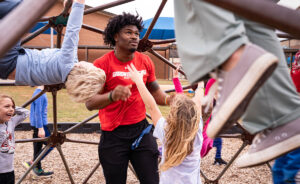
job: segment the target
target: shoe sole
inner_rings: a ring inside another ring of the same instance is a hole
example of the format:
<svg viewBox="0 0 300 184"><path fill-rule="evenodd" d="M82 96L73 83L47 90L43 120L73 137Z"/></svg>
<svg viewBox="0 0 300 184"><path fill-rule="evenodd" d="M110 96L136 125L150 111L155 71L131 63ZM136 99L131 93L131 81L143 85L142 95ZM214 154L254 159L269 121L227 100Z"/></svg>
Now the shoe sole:
<svg viewBox="0 0 300 184"><path fill-rule="evenodd" d="M245 111L250 101L256 92L271 75L276 68L278 60L274 55L267 53L258 58L252 65L232 92L223 104L219 109L218 113L214 115L211 121L208 126L207 131L207 135L211 138L215 138L223 131L231 127L242 115ZM253 76L253 73L255 73L258 75Z"/></svg>
<svg viewBox="0 0 300 184"><path fill-rule="evenodd" d="M243 168L248 167L252 167L260 165L277 158L300 147L300 135L295 135L297 136L291 137L291 138L274 145L263 150L253 153L247 153L236 160L236 163L237 167Z"/></svg>
<svg viewBox="0 0 300 184"><path fill-rule="evenodd" d="M45 178L51 178L52 176L53 175L41 176L36 175L33 171L33 174L32 179L36 179Z"/></svg>

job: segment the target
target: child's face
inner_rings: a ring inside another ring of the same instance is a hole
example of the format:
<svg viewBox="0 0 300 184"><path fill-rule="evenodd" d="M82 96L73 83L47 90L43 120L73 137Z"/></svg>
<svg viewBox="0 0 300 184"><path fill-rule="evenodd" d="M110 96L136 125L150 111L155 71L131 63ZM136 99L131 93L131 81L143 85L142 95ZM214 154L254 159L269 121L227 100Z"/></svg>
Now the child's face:
<svg viewBox="0 0 300 184"><path fill-rule="evenodd" d="M11 118L14 114L14 106L12 101L9 98L5 98L0 100L0 123L4 123L10 120Z"/></svg>

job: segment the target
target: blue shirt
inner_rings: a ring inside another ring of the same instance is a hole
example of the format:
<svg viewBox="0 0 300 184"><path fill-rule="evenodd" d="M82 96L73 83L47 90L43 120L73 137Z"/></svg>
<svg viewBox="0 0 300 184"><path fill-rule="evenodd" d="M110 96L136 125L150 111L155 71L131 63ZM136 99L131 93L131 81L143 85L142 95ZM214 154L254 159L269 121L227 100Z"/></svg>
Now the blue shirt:
<svg viewBox="0 0 300 184"><path fill-rule="evenodd" d="M46 94L44 92L44 94L34 101L32 102L30 110L30 125L36 128L42 128L43 126L48 124L47 119L47 108L48 102ZM43 90L39 89L36 89L33 94L33 98L35 96Z"/></svg>

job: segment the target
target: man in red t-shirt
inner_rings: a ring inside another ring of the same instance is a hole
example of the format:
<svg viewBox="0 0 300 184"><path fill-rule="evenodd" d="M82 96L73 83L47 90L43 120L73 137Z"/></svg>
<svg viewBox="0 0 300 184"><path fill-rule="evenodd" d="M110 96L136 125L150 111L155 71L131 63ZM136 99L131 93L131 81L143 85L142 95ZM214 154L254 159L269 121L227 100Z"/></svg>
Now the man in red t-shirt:
<svg viewBox="0 0 300 184"><path fill-rule="evenodd" d="M136 51L139 41L139 34L142 29L142 20L139 16L135 16L127 13L122 14L112 18L107 25L104 35L104 42L109 45L113 46L115 49L94 61L94 65L105 71L106 75L106 81L103 90L86 102L86 107L90 110L99 109L99 116L102 130L101 139L99 146L99 158L102 165L106 183L118 184L126 182L128 163L130 160L139 179L142 184L159 184L158 165L158 153L156 141L152 135L152 131L144 135L138 147L131 150L131 146L149 124L146 119L146 111L145 106L135 84L129 77L129 72L126 65L133 63L137 69L143 74L143 78L148 89L159 105L166 105L169 97L160 88L156 80L154 64L148 56Z"/></svg>

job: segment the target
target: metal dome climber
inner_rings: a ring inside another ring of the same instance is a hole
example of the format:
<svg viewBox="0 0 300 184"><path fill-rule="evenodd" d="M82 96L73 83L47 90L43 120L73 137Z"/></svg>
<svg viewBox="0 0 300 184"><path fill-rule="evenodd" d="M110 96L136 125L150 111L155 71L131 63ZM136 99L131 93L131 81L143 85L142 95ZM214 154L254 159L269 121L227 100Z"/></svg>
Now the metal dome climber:
<svg viewBox="0 0 300 184"><path fill-rule="evenodd" d="M290 33L291 35L281 35L284 37L292 37L292 35L300 38L300 26L293 23L300 19L300 15L294 11L282 8L270 2L257 0L245 0L241 1L225 0L205 0L216 5L224 8L246 17L249 19L260 22ZM0 35L1 40L0 45L0 57L10 49L18 39L20 39L47 10L53 6L56 1L54 0L40 0L38 4L32 0L28 0L18 6L14 12L10 14L0 22L0 26L1 30ZM51 92L53 97L53 112L54 116L53 120L54 128L50 137L42 138L20 140L16 140L16 143L36 142L47 141L48 144L44 150L20 179L17 183L21 183L34 166L47 151L51 147L56 147L61 157L69 177L71 183L75 183L73 179L67 162L64 156L61 146L64 142L72 142L98 145L98 142L85 141L68 139L67 134L96 117L97 117L98 113L88 118L76 125L62 132L58 131L57 126L57 116L56 95L59 90L63 88L63 84L56 85L46 86L44 90L38 95L31 99L22 106L24 107L28 106L33 101L46 92ZM175 39L157 41L149 40L148 38L157 20L167 1L168 0L162 0L162 2L158 9L152 22L143 38L140 41L138 49L139 51L143 52L147 51L167 64L174 69L177 68L165 58L155 51L152 47L157 44L162 44L175 42ZM48 24L33 33L22 40L22 44L26 43L37 36L50 27L53 27L58 32L57 41L57 47L61 47L61 41L62 29L66 24L69 9L72 1L68 0L68 3L66 7L60 15L52 17L45 17L39 20L48 21ZM217 183L233 161L247 144L252 142L253 136L249 135L245 130L242 134L237 136L229 136L223 135L223 137L240 138L242 139L244 143L229 163L215 180L210 180L202 173L201 173L205 179L205 183ZM119 0L93 8L85 10L85 15L129 2L134 0ZM103 34L103 30L84 24L82 28L98 33ZM82 183L86 183L100 165L100 163L98 163ZM22 20L16 25L11 24L12 20L20 19L21 16ZM263 6L266 11L258 12L256 8L258 6ZM279 11L284 13L275 17L271 15ZM15 85L12 83L7 83L3 85ZM179 70L180 73L184 74L183 70ZM191 86L188 86L184 89L191 88ZM15 33L13 34L6 34L8 33ZM167 91L168 92L172 92L172 90Z"/></svg>

